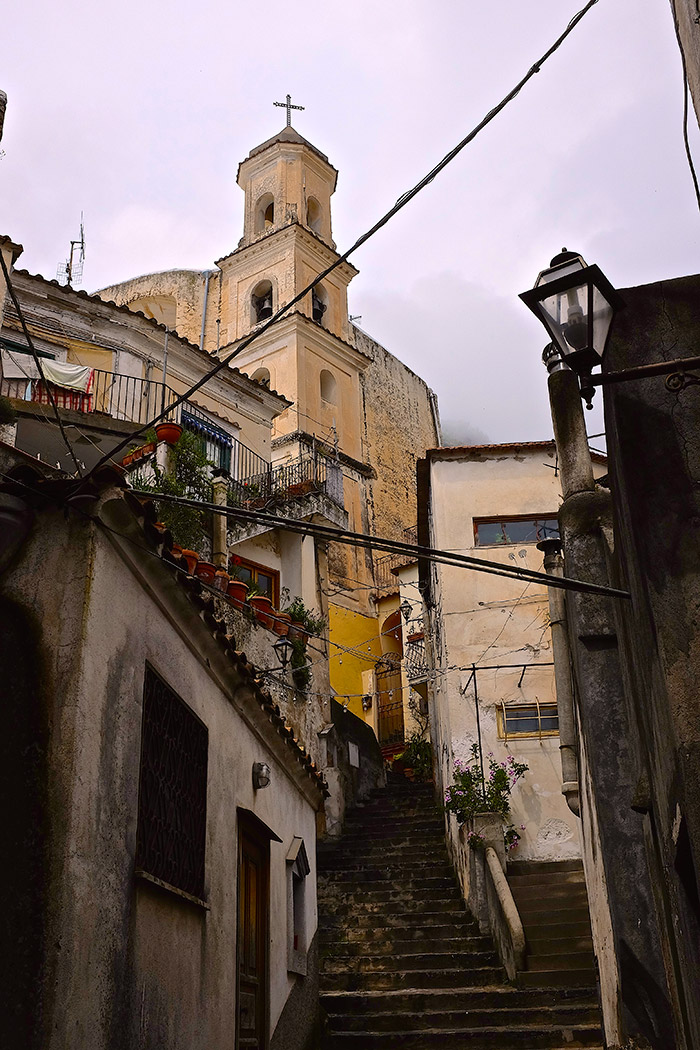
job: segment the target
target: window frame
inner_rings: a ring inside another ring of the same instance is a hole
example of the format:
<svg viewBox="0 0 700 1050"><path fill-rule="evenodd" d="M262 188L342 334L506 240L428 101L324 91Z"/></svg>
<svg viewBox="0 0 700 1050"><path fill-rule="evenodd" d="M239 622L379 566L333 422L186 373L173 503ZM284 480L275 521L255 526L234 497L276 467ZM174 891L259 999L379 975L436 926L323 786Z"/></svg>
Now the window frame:
<svg viewBox="0 0 700 1050"><path fill-rule="evenodd" d="M472 518L474 541L474 547L496 547L517 546L521 544L531 544L539 542L537 538L530 540L517 540L500 543L479 543L479 525L516 523L521 522L531 522L535 525L540 522L544 524L551 521L557 522L557 536L559 532L557 513L550 514L499 515L477 516Z"/></svg>
<svg viewBox="0 0 700 1050"><path fill-rule="evenodd" d="M236 569L241 567L251 571L251 581L245 581L252 585L258 586L258 572L261 571L272 578L272 592L271 596L273 607L278 608L280 593L280 573L279 571L261 563L258 563L239 555L235 551L229 550L229 558L231 561L234 557L238 560L234 563Z"/></svg>
<svg viewBox="0 0 700 1050"><path fill-rule="evenodd" d="M533 701L509 703L502 700L497 707L497 730L498 738L506 741L514 739L529 739L560 736L558 706L555 701L548 701L540 702L536 697ZM531 717L537 717L538 730L516 731L508 731L507 711L528 711L532 709L537 713ZM557 716L557 729L542 729L542 717L551 718L553 713ZM546 714L542 709L552 709Z"/></svg>

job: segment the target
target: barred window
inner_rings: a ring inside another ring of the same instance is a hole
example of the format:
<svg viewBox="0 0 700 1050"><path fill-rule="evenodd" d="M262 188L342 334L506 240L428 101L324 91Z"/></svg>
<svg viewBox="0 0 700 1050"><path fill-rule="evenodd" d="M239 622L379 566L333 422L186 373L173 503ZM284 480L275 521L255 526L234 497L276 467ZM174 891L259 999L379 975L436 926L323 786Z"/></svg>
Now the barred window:
<svg viewBox="0 0 700 1050"><path fill-rule="evenodd" d="M206 810L208 750L208 729L191 709L150 666L146 665L144 685L136 868L156 879L199 899L203 898L205 866Z"/></svg>

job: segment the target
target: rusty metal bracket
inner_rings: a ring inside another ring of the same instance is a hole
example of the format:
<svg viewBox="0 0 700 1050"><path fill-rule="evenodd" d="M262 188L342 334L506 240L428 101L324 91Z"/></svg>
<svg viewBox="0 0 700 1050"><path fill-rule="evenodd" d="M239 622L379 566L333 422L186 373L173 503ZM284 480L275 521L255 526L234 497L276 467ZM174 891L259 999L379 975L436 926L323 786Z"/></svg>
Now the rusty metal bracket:
<svg viewBox="0 0 700 1050"><path fill-rule="evenodd" d="M665 383L666 388L672 392L678 392L690 386L700 385L700 376L684 371L677 371L667 376Z"/></svg>

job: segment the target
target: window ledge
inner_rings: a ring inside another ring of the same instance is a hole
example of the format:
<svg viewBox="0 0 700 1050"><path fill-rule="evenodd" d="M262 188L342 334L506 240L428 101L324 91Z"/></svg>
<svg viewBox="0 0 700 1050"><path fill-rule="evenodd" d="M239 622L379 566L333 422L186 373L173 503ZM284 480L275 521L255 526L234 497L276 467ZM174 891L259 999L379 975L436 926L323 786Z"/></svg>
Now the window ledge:
<svg viewBox="0 0 700 1050"><path fill-rule="evenodd" d="M156 886L188 902L205 911L210 911L211 907L207 902L178 888L167 882L156 877L141 869L136 869L134 874L136 879L140 881L144 881Z"/></svg>

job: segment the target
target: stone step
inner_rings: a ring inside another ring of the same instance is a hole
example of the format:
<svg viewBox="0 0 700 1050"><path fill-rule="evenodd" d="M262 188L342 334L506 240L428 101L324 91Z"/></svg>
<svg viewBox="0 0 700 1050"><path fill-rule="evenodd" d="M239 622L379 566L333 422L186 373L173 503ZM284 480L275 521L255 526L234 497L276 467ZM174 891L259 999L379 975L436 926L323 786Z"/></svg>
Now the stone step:
<svg viewBox="0 0 700 1050"><path fill-rule="evenodd" d="M354 867L360 859L364 865L369 866L383 863L402 864L431 862L438 856L444 861L444 844L442 839L433 842L397 844L391 842L379 843L375 846L365 844L360 853L359 848L337 850L332 854L317 857L319 870L327 871L336 868Z"/></svg>
<svg viewBox="0 0 700 1050"><path fill-rule="evenodd" d="M572 859L564 861L552 862L514 861L508 861L507 868L507 873L508 879L512 875L522 875L547 874L555 872L562 872L583 871L583 866L581 860Z"/></svg>
<svg viewBox="0 0 700 1050"><path fill-rule="evenodd" d="M460 968L452 968L421 970L400 970L365 973L323 973L322 985L323 991L335 991L382 990L403 989L454 988L463 987L466 981L470 987L481 987L486 985L503 984L504 972L500 965L480 968L470 968L468 975Z"/></svg>
<svg viewBox="0 0 700 1050"><path fill-rule="evenodd" d="M526 930L526 936L528 955L557 955L562 954L566 955L572 952L593 952L592 938L590 933L577 936L571 936L558 938L546 937L534 937Z"/></svg>
<svg viewBox="0 0 700 1050"><path fill-rule="evenodd" d="M587 902L583 900L572 901L565 898L556 898L549 901L541 899L527 899L516 902L520 914L524 925L528 923L536 924L561 923L566 916L567 921L583 921L589 917Z"/></svg>
<svg viewBox="0 0 700 1050"><path fill-rule="evenodd" d="M592 936L589 916L587 914L585 919L570 921L556 921L556 916L554 921L550 922L544 921L540 923L528 921L526 929L526 936L528 941L573 939L580 937Z"/></svg>
<svg viewBox="0 0 700 1050"><path fill-rule="evenodd" d="M376 956L399 955L415 951L418 944L423 951L433 952L488 951L492 950L490 939L477 934L456 937L454 927L435 927L429 931L423 930L417 935L411 930L381 929L369 931L364 931L365 935L353 940L352 935L355 931L345 931L348 939L331 939L325 932L319 942L327 952L335 957L365 954L369 948Z"/></svg>
<svg viewBox="0 0 700 1050"><path fill-rule="evenodd" d="M354 992L342 991L322 994L322 1002L328 1013L357 1015L365 1012L374 1013L385 1011L416 1013L423 1011L439 1011L460 1010L466 1012L483 1009L495 1010L555 1007L561 1004L589 1008L597 1003L595 987L553 989L549 988L523 989L515 985L500 985L474 988L462 987L447 990L435 989Z"/></svg>
<svg viewBox="0 0 700 1050"><path fill-rule="evenodd" d="M437 888L437 884L441 882L446 886L452 887L457 884L454 874L448 863L441 864L437 863L430 865L397 867L364 869L359 865L354 868L319 873L319 883L322 890L324 882L356 886L368 884L369 889L383 889L397 883L412 889L428 889L431 883Z"/></svg>
<svg viewBox="0 0 700 1050"><path fill-rule="evenodd" d="M585 883L572 883L561 885L545 883L537 885L519 885L509 882L512 893L516 903L530 901L555 901L564 900L578 903L583 902L587 904L587 897Z"/></svg>
<svg viewBox="0 0 700 1050"><path fill-rule="evenodd" d="M576 970L587 968L594 971L594 957L592 951L575 952L571 951L566 953L548 954L527 954L527 972L542 971L552 971L561 969Z"/></svg>
<svg viewBox="0 0 700 1050"><path fill-rule="evenodd" d="M561 988L566 987L573 988L577 987L584 988L590 987L592 982L595 978L595 973L592 967L577 970L573 969L562 969L526 971L518 971L516 979L519 986L523 988Z"/></svg>
<svg viewBox="0 0 700 1050"><path fill-rule="evenodd" d="M322 897L324 906L332 908L335 914L354 913L355 909L362 911L371 911L377 909L395 910L405 904L407 911L430 905L434 906L433 910L460 910L465 907L463 899L456 885L442 890L439 897L429 890L415 891L393 888L377 890L358 890L348 892L336 884L325 884Z"/></svg>
<svg viewBox="0 0 700 1050"><path fill-rule="evenodd" d="M585 884L585 878L582 870L568 871L556 871L544 874L517 875L511 874L509 866L507 879L511 888L531 886L556 886Z"/></svg>
<svg viewBox="0 0 700 1050"><path fill-rule="evenodd" d="M379 923L376 915L358 915L351 927L344 922L339 920L334 923L331 917L327 917L326 930L372 930L380 928L403 928L410 929L450 927L455 930L461 930L468 931L477 929L474 919L467 911L441 912L406 912L395 914L384 914Z"/></svg>
<svg viewBox="0 0 700 1050"><path fill-rule="evenodd" d="M468 1024L469 1029L495 1027L503 1029L516 1029L522 1026L542 1025L565 1028L584 1025L598 1026L599 1033L600 1016L597 1004L584 1005L577 1003L536 1007L528 1005L523 1008L486 1008L466 1010L462 1009L407 1011L390 1009L379 1012L347 1013L333 1013L329 1022L334 1030L349 1032L355 1031L392 1032L399 1030L456 1030Z"/></svg>
<svg viewBox="0 0 700 1050"><path fill-rule="evenodd" d="M429 953L431 952L412 954L408 953L359 955L332 955L324 957L321 964L321 971L325 974L361 974L395 972L422 971L433 968L440 969L459 967L463 974L463 978L467 979L472 969L478 970L498 964L495 953L491 947L488 951Z"/></svg>
<svg viewBox="0 0 700 1050"><path fill-rule="evenodd" d="M428 1029L417 1032L412 1028L383 1033L368 1031L345 1032L337 1031L329 1035L323 1045L325 1050L397 1050L397 1046L404 1050L509 1050L572 1050L583 1047L602 1049L602 1038L600 1026L593 1024L571 1027L540 1025L519 1025L508 1030L498 1027L481 1027L461 1026L451 1029Z"/></svg>
<svg viewBox="0 0 700 1050"><path fill-rule="evenodd" d="M384 848L408 848L433 847L444 849L444 833L441 829L433 831L421 831L414 834L404 831L393 834L379 834L375 836L359 835L350 837L344 836L331 844L320 844L317 848L317 855L319 859L336 858L355 854L359 849L363 852L368 849L377 850Z"/></svg>

